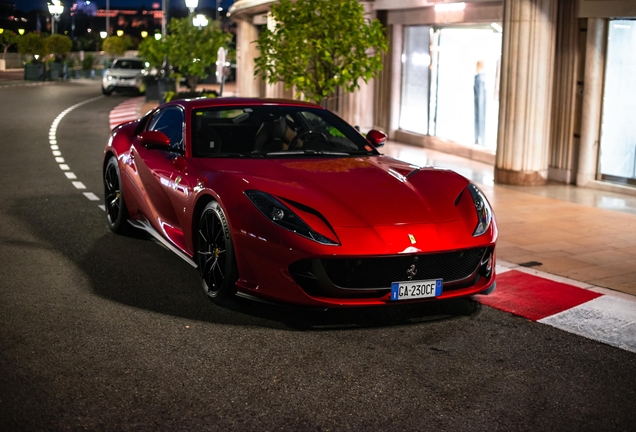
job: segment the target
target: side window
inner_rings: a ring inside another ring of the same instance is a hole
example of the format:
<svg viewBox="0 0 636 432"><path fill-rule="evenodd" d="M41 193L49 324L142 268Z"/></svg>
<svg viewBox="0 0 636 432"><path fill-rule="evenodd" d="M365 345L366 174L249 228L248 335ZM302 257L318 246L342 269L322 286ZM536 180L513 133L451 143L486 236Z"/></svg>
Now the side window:
<svg viewBox="0 0 636 432"><path fill-rule="evenodd" d="M147 130L152 131L157 131L162 132L170 138L170 146L172 151L181 152L182 154L185 150L183 140L184 118L183 111L177 107L168 107L155 115L150 121Z"/></svg>

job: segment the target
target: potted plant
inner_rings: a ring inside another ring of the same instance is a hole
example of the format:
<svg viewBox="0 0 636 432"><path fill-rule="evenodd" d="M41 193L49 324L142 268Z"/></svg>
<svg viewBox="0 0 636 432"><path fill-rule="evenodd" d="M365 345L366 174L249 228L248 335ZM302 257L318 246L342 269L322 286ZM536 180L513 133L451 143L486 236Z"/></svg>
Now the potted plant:
<svg viewBox="0 0 636 432"><path fill-rule="evenodd" d="M24 75L25 80L45 80L45 65L42 61L42 57L45 52L45 48L44 39L37 33L29 33L18 38L18 50L20 54L30 55L34 58L29 62L25 64Z"/></svg>
<svg viewBox="0 0 636 432"><path fill-rule="evenodd" d="M81 77L81 72L79 69L80 64L79 66L78 58L74 55L69 55L66 60L66 64L68 71L69 76L76 79Z"/></svg>
<svg viewBox="0 0 636 432"><path fill-rule="evenodd" d="M166 55L165 45L163 41L152 38L145 38L139 45L138 50L138 56L147 64L144 77L146 101L156 100L160 100L159 89L159 73Z"/></svg>
<svg viewBox="0 0 636 432"><path fill-rule="evenodd" d="M89 53L85 55L83 60L82 61L82 70L84 73L84 77L93 79L95 75L94 65L95 66L96 59L94 55Z"/></svg>
<svg viewBox="0 0 636 432"><path fill-rule="evenodd" d="M54 34L45 39L45 47L47 52L53 56L53 60L48 63L49 69L49 75L51 80L56 80L65 75L64 60L72 47L72 41L67 35Z"/></svg>

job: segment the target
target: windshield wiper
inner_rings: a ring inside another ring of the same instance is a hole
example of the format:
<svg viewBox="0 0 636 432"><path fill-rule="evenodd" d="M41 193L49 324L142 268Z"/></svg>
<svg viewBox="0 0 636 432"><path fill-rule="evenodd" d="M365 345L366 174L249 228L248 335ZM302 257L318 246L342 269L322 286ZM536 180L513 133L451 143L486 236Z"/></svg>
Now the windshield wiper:
<svg viewBox="0 0 636 432"><path fill-rule="evenodd" d="M269 152L264 155L269 156L283 156L306 155L310 155L325 156L323 155L332 156L349 156L351 153L337 152L326 151L308 150L293 150L291 151Z"/></svg>
<svg viewBox="0 0 636 432"><path fill-rule="evenodd" d="M262 154L258 154L250 153L252 154L240 153L213 153L215 154L211 154L201 157L204 158L238 158L259 157L263 157L263 155Z"/></svg>

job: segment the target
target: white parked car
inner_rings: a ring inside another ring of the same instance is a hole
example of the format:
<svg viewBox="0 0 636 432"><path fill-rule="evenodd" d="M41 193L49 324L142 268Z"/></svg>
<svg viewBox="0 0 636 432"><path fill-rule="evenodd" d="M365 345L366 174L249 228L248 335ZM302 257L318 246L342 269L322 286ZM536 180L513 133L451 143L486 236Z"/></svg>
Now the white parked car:
<svg viewBox="0 0 636 432"><path fill-rule="evenodd" d="M143 77L144 63L141 59L127 58L116 58L111 65L105 72L102 81L102 93L109 96L113 91L132 90L136 90L143 94Z"/></svg>

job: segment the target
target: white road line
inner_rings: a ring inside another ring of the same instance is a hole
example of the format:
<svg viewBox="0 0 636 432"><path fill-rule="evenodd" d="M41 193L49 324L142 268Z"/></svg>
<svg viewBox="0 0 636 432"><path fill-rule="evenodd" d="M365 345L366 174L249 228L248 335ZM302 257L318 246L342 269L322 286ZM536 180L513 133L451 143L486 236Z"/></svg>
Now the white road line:
<svg viewBox="0 0 636 432"><path fill-rule="evenodd" d="M83 195L87 197L90 201L99 201L100 199L99 197L94 194L90 192L84 192Z"/></svg>
<svg viewBox="0 0 636 432"><path fill-rule="evenodd" d="M61 112L54 120L51 125L49 133L49 142L52 153L61 170L63 171L68 180L76 180L77 176L71 171L69 165L65 163L65 159L62 157L62 153L59 149L56 136L57 128L62 119L70 112L79 107L103 98L105 96L100 96L83 101L74 105ZM84 192L83 195L91 201L98 201L100 200L98 196L91 192ZM87 189L85 185L80 181L71 181L72 185L77 189L82 190Z"/></svg>
<svg viewBox="0 0 636 432"><path fill-rule="evenodd" d="M106 205L98 205L98 206L102 211L106 211L105 206Z"/></svg>

